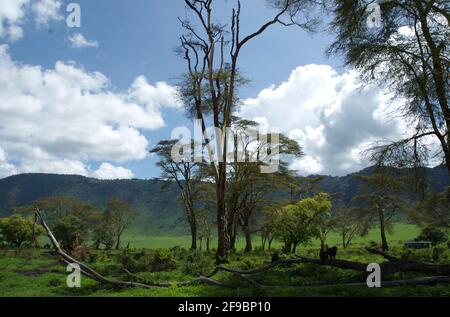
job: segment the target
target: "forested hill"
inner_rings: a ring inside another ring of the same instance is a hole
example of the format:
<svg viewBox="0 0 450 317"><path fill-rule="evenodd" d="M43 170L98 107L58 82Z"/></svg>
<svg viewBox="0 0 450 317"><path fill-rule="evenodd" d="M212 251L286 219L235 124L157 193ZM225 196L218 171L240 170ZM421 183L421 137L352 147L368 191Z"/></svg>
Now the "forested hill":
<svg viewBox="0 0 450 317"><path fill-rule="evenodd" d="M24 174L0 179L0 217L10 214L14 207L25 206L38 199L59 196L71 196L90 203L101 209L105 207L108 200L113 196L123 199L139 210L142 216L138 224L144 227L164 231L182 230L185 225L184 212L178 201L178 191L175 186L171 186L165 191L160 190L164 181L154 180L100 180L78 176L73 176L46 174ZM318 183L318 187L322 190L330 193L341 192L344 202L349 202L358 192L358 182L352 175L341 177L332 177L326 176ZM447 171L443 166L428 170L430 184L433 190L439 192L450 186L450 178ZM357 173L361 175L370 175L373 171L372 167Z"/></svg>
<svg viewBox="0 0 450 317"><path fill-rule="evenodd" d="M314 175L309 178L320 177L324 178L318 183L318 187L322 190L329 193L341 193L343 202L345 204L349 204L356 195L357 195L360 188L360 181L351 175L340 177L335 177ZM441 165L437 167L427 169L428 181L428 189L434 192L441 192L450 186L450 177L446 168L447 167ZM365 176L371 176L376 168L370 167L354 174ZM405 175L410 174L410 170L392 170L397 175Z"/></svg>
<svg viewBox="0 0 450 317"><path fill-rule="evenodd" d="M138 222L140 226L164 231L178 229L184 227L184 215L183 210L178 202L178 192L175 186L171 186L163 191L161 189L162 181L154 180L101 180L79 176L46 174L24 174L0 179L0 216L10 214L14 207L25 206L35 200L49 197L64 196L74 197L92 204L101 210L105 208L106 204L113 196L118 197L126 201L139 211L142 216Z"/></svg>

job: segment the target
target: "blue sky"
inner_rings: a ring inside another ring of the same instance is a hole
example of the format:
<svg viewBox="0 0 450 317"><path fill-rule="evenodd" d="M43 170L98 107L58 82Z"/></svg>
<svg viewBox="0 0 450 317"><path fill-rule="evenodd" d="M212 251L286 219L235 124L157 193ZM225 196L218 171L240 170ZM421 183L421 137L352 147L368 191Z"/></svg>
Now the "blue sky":
<svg viewBox="0 0 450 317"><path fill-rule="evenodd" d="M12 59L14 69L24 71L23 65L40 65L43 77L45 70L54 70L56 62L61 61L87 73L100 72L110 81L106 92L119 95L129 90L138 76L144 76L150 86L162 81L173 88L177 83L177 79L185 70L184 61L173 53L183 32L177 17L185 18L188 13L182 0L163 1L159 0L82 0L76 1L81 7L82 28L68 28L65 22L67 4L73 1L49 0L35 0L45 4L56 3L58 15L41 24L37 23L38 14L26 0L21 0L25 4L17 9L24 15L21 19L5 18L6 9L0 5L0 21L5 26L17 24L23 31L23 37L11 41L5 30L0 36L0 42L7 46L6 58ZM357 93L355 75L343 68L341 60L336 57L330 59L325 56L325 49L333 39L332 35L323 32L311 35L296 27L275 26L245 48L240 58L240 68L251 81L250 85L241 90L241 97L249 108L242 113L252 119L257 118L270 125L283 125L283 119L271 123L270 102L274 97L280 105L277 112L285 113L287 118L302 117L303 112L316 116L306 122L317 122L307 127L302 120L289 123L286 131L309 147L311 154L303 163L299 162L293 166L304 174L310 172L321 172L331 174L343 174L366 165L353 151L365 142L378 136L386 137L386 131L391 130L393 126L374 121L373 131L362 137L358 135L353 143L349 144L335 160L330 161L327 143L334 133L347 133L327 119L331 109L350 107L356 107L358 112L360 101L368 104L368 110L360 114L372 117L378 108L379 96L377 91ZM72 153L67 155L74 166L84 165L86 172L80 173L91 176L105 161L132 172L133 177L142 178L157 177L159 173L152 158L137 157L117 160L108 156L86 151L85 155L78 157ZM185 119L182 111L173 107L159 107L159 111L164 121L164 126L156 129L136 129L149 143L148 150L159 140L169 138L171 130L176 126L192 124ZM51 169L32 163L26 164L16 146L0 146L0 178L3 164L3 176L21 172L53 172ZM242 33L248 33L255 30L275 13L273 9L269 9L263 0L245 0L242 9ZM55 161L66 159L63 146L42 141L44 151L58 173L64 173L64 166ZM68 38L80 33L87 41L93 41L97 44L75 49ZM217 1L220 14L217 19L229 21L231 1ZM18 89L26 95L33 95L18 84ZM325 97L326 103L317 100L322 93ZM350 156L359 162L344 162ZM13 140L5 138L5 145Z"/></svg>

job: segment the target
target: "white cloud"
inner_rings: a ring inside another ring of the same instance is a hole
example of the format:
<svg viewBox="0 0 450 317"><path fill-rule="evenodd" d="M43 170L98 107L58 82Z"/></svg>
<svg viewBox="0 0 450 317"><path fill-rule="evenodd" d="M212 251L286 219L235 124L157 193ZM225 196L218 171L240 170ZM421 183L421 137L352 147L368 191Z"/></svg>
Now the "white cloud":
<svg viewBox="0 0 450 317"><path fill-rule="evenodd" d="M130 90L130 94L139 102L145 104L153 105L159 107L165 104L177 109L181 109L182 105L177 96L177 91L175 87L171 86L164 82L157 82L155 86L149 85L146 78L143 76L138 76L132 85Z"/></svg>
<svg viewBox="0 0 450 317"><path fill-rule="evenodd" d="M93 173L93 177L100 179L131 179L134 177L133 172L129 170L122 167L117 167L112 165L108 163L104 163Z"/></svg>
<svg viewBox="0 0 450 317"><path fill-rule="evenodd" d="M20 168L20 173L47 173L67 175L76 175L89 176L89 172L83 162L75 160L63 159L57 159L49 158L46 160L42 161L31 159L24 160Z"/></svg>
<svg viewBox="0 0 450 317"><path fill-rule="evenodd" d="M23 31L20 25L22 24L22 20L25 14L24 9L25 5L29 4L29 0L2 0L0 3L0 38L3 37L8 38L12 41L18 40L22 35Z"/></svg>
<svg viewBox="0 0 450 317"><path fill-rule="evenodd" d="M62 0L39 0L32 2L32 9L36 16L36 22L40 25L48 24L47 23L52 20L62 20L63 18L60 13L60 9L62 5Z"/></svg>
<svg viewBox="0 0 450 317"><path fill-rule="evenodd" d="M100 44L96 41L87 40L81 33L75 33L74 35L70 36L69 37L70 46L74 48L79 49L87 47L98 47L99 45Z"/></svg>
<svg viewBox="0 0 450 317"><path fill-rule="evenodd" d="M0 178L1 178L12 175L17 174L17 170L15 166L7 162L6 154L4 150L0 147Z"/></svg>
<svg viewBox="0 0 450 317"><path fill-rule="evenodd" d="M48 23L53 20L61 20L62 18L59 12L62 4L62 0L0 0L0 38L5 38L13 42L19 40L23 35L23 26L26 16L31 15L38 25L43 25Z"/></svg>
<svg viewBox="0 0 450 317"><path fill-rule="evenodd" d="M367 166L368 162L361 155L361 151L370 143L376 140L398 139L400 135L406 131L406 124L397 119L388 119L386 115L388 104L388 97L375 87L362 88L358 81L358 76L353 70L339 75L332 67L324 65L307 65L294 70L288 80L277 87L273 86L261 91L257 97L245 100L240 112L241 116L251 119L258 118L259 122L266 120L264 124L280 130L299 142L307 156L292 163L291 167L304 175L319 173L335 175L342 175L359 170Z"/></svg>
<svg viewBox="0 0 450 317"><path fill-rule="evenodd" d="M110 89L108 80L103 74L96 72L89 72L71 63L57 62L53 69L43 69L39 66L23 65L12 60L7 50L7 46L3 45L0 49L0 132L0 143L2 147L2 176L18 172L40 172L89 175L93 172L84 164L90 161L105 162L123 162L131 160L140 160L147 157L149 143L142 131L152 131L165 126L160 107L175 107L175 97L169 94L175 90L166 84L160 82L155 86L148 84L144 77L139 77L129 90L122 93L113 93ZM152 91L145 101L138 97L141 89Z"/></svg>

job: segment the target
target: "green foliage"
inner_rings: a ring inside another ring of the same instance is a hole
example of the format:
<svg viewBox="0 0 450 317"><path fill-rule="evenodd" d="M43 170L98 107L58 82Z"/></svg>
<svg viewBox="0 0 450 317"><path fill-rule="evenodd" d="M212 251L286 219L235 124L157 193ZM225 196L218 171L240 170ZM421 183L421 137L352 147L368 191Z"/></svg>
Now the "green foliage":
<svg viewBox="0 0 450 317"><path fill-rule="evenodd" d="M392 225L394 218L398 213L407 210L407 204L400 194L405 191L405 187L407 179L396 175L391 175L389 168L379 166L373 175L367 176L355 175L355 177L361 181L361 194L355 196L354 200L355 210L361 219L365 219L365 222L369 225L375 221L379 223L382 247L383 251L388 251L389 247L386 236L386 232L393 229Z"/></svg>
<svg viewBox="0 0 450 317"><path fill-rule="evenodd" d="M323 193L319 193L313 197L304 199L297 203L296 204L288 205L276 211L274 215L274 227L273 229L275 236L284 241L285 245L284 251L288 252L295 251L296 247L302 244L306 244L316 237L316 238L320 236L320 229L323 224L330 219L332 204L327 194Z"/></svg>
<svg viewBox="0 0 450 317"><path fill-rule="evenodd" d="M421 203L412 211L411 216L416 223L423 225L423 224L428 225L435 228L450 228L450 186L446 190L441 193L436 194L432 193Z"/></svg>
<svg viewBox="0 0 450 317"><path fill-rule="evenodd" d="M403 259L408 260L427 262L434 263L448 263L448 248L443 246L436 246L428 249L418 249L420 250L406 249L402 250L400 254Z"/></svg>
<svg viewBox="0 0 450 317"><path fill-rule="evenodd" d="M426 227L422 232L415 240L418 241L429 241L431 242L433 246L444 243L448 241L448 234L445 232L441 230L431 227Z"/></svg>
<svg viewBox="0 0 450 317"><path fill-rule="evenodd" d="M77 247L82 245L90 239L92 232L96 227L100 221L102 214L91 205L71 197L52 197L54 198L43 199L35 201L29 206L21 209L20 211L34 210L34 208L39 208L43 214L52 230L56 238L60 243L63 248L70 252L74 251Z"/></svg>
<svg viewBox="0 0 450 317"><path fill-rule="evenodd" d="M38 225L34 225L34 222L30 219L17 214L11 216L6 218L0 219L0 241L4 241L8 245L18 248L25 244L29 245L35 242L38 237L44 233L44 229Z"/></svg>
<svg viewBox="0 0 450 317"><path fill-rule="evenodd" d="M188 274L195 276L205 275L205 274L209 273L210 269L214 264L214 262L211 257L205 256L202 252L198 251L191 251L186 258L182 263L182 268L183 273Z"/></svg>
<svg viewBox="0 0 450 317"><path fill-rule="evenodd" d="M73 215L68 215L58 221L52 230L56 238L64 249L69 250L80 244L84 241L84 237L88 236L88 229L85 225L84 220L80 218Z"/></svg>
<svg viewBox="0 0 450 317"><path fill-rule="evenodd" d="M450 171L449 141L447 137L449 126L448 115L449 95L447 91L449 74L449 38L448 34L450 11L447 0L423 1L379 1L382 18L379 27L369 27L368 22L372 13L369 7L374 2L362 0L348 1L335 0L331 2L333 6L333 20L330 28L336 31L336 38L329 50L330 53L338 53L344 56L346 64L355 68L367 83L375 83L394 92L393 97L399 103L390 111L408 120L420 122L405 139L392 143L381 142L374 146L372 160L390 166L418 168L428 165L432 150L429 145L428 137L435 137L441 147L435 155L440 157ZM401 34L401 28L412 29L412 35ZM439 19L429 18L439 16Z"/></svg>
<svg viewBox="0 0 450 317"><path fill-rule="evenodd" d="M133 208L126 202L114 196L107 204L107 209L105 213L105 217L107 225L106 228L110 229L116 240L116 249L119 249L120 245L120 240L124 230L130 226L137 216L137 211Z"/></svg>
<svg viewBox="0 0 450 317"><path fill-rule="evenodd" d="M92 239L94 242L94 248L99 249L101 245L104 245L105 249L109 250L113 247L114 243L114 235L112 225L112 220L109 213L106 213L99 215L99 219L98 223L94 226L92 234Z"/></svg>
<svg viewBox="0 0 450 317"><path fill-rule="evenodd" d="M119 258L119 262L123 267L125 269L129 270L134 273L137 272L153 272L170 271L176 268L178 264L177 260L173 253L169 250L163 249L158 249L156 250L150 250L134 251L124 250Z"/></svg>

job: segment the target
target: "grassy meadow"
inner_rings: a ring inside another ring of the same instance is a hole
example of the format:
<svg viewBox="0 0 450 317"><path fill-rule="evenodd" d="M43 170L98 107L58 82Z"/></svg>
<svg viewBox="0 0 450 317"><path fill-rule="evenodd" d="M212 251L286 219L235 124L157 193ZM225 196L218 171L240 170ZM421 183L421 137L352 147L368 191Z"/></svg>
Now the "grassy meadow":
<svg viewBox="0 0 450 317"><path fill-rule="evenodd" d="M148 290L137 288L120 288L102 285L83 276L81 288L67 288L66 283L66 269L49 249L33 249L0 250L0 297L19 296L48 297L92 297L117 296L121 297L136 296L148 297L247 296L257 297L268 296L433 296L450 296L450 286L442 285L432 286L395 287L376 289L351 286L311 286L307 283L323 282L327 283L362 281L358 273L334 268L303 264L277 268L268 272L251 276L257 281L266 285L283 285L276 288L258 288L248 284L228 273L220 273L213 278L222 282L236 287L235 289L196 284L187 286L175 286L176 282L189 281L200 275L207 275L214 270L214 254L203 251L192 252L185 250L189 244L189 236L150 236L128 232L123 240L125 245L130 242L130 250L93 251L85 262L100 273L116 279L142 281L153 283L169 283L173 287ZM447 263L450 255L449 250L441 246L438 258L434 249L411 251L405 250L402 246L403 241L412 239L419 233L419 229L413 225L397 224L393 233L388 236L393 253L425 261L431 259L436 262ZM239 240L237 252L230 257L230 262L227 267L244 270L260 267L270 262L271 252L261 251L258 237L254 237L255 251L250 255L242 254L243 238ZM378 241L378 231L372 230L367 237L355 239L351 247L345 250L339 249L337 258L368 263L374 262L379 263L384 261L382 257L368 253L362 248L374 241ZM297 253L310 257L318 257L318 241L300 248ZM421 276L416 274L398 273L389 277L391 279L405 279ZM328 244L340 246L340 236L334 233L329 235ZM154 266L152 260L156 254L164 266ZM130 277L124 271L124 267L133 272L134 276ZM281 246L277 242L272 246L276 249Z"/></svg>
<svg viewBox="0 0 450 317"><path fill-rule="evenodd" d="M131 248L148 248L152 249L177 247L189 248L191 239L190 235L182 236L159 235L157 236L147 235L143 232L126 232L122 239L123 245L127 245L129 242ZM393 230L394 231L386 233L390 242L395 244L410 240L412 240L420 234L420 228L412 224L396 223ZM366 237L355 237L352 244L356 246L360 245L365 246L371 241L379 242L379 230L371 229ZM338 232L330 232L327 238L327 244L330 246L336 246L340 247L342 244L342 239ZM243 250L245 243L244 237L237 237L237 250ZM261 247L261 242L260 237L255 235L252 241L254 247L259 248ZM275 241L272 246L276 249L281 247L282 243ZM321 244L317 239L310 244L317 247ZM213 240L210 247L214 247L217 243L217 240ZM205 241L203 241L203 247L205 247Z"/></svg>

